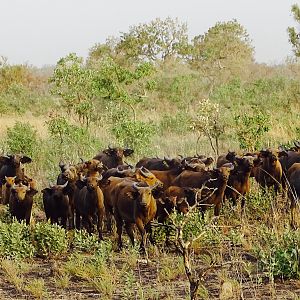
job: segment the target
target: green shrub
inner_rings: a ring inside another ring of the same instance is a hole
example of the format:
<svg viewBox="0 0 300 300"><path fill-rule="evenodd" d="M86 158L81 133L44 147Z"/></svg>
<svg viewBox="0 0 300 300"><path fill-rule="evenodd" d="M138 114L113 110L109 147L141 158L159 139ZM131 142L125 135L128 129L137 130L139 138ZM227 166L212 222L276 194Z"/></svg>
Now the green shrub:
<svg viewBox="0 0 300 300"><path fill-rule="evenodd" d="M265 133L270 130L270 116L260 111L256 112L251 113L253 114L245 113L240 115L236 115L234 118L236 125L236 131L239 143L241 148L249 151L253 151L258 150L263 146Z"/></svg>
<svg viewBox="0 0 300 300"><path fill-rule="evenodd" d="M86 232L87 231L80 230L82 231L75 231L71 241L72 248L76 251L82 252L86 252L90 253L96 251L100 246L99 240L97 235L91 235Z"/></svg>
<svg viewBox="0 0 300 300"><path fill-rule="evenodd" d="M49 223L37 223L33 229L32 228L32 233L36 254L41 257L57 256L67 251L68 247L68 241L66 233L64 229L57 225L53 225Z"/></svg>
<svg viewBox="0 0 300 300"><path fill-rule="evenodd" d="M261 270L267 271L270 278L272 280L279 277L284 279L288 278L299 279L300 277L299 261L300 253L300 235L299 231L292 231L286 228L285 231L279 234L270 229L265 226L262 226L257 235L261 237L258 243L257 242L254 250L257 256Z"/></svg>
<svg viewBox="0 0 300 300"><path fill-rule="evenodd" d="M15 220L11 223L4 223L0 220L0 256L7 258L29 258L33 257L35 250L32 242L29 228L24 222L20 223Z"/></svg>
<svg viewBox="0 0 300 300"><path fill-rule="evenodd" d="M155 125L151 123L147 123L140 121L134 121L126 120L121 122L120 122L113 126L111 130L115 136L119 144L133 148L137 154L142 153L146 153L149 147L150 142L152 137L156 131Z"/></svg>
<svg viewBox="0 0 300 300"><path fill-rule="evenodd" d="M38 139L36 130L28 123L16 122L14 126L10 128L7 129L7 140L6 142L8 146L9 151L13 153L22 153L27 155L31 157L34 156L35 153L37 149L37 145L39 141Z"/></svg>

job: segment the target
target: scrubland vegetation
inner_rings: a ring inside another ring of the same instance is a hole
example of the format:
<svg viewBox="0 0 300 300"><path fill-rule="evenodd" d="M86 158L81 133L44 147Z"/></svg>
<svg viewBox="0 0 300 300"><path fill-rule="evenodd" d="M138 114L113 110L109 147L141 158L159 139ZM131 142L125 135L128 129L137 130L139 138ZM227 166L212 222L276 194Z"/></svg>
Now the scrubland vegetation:
<svg viewBox="0 0 300 300"><path fill-rule="evenodd" d="M109 145L129 146L135 150L134 156L128 159L128 163L135 163L144 156L156 157L202 154L216 156L229 150L254 151L269 147L288 146L300 138L300 66L297 60L298 41L293 29L289 29L291 42L297 57L288 59L284 64L272 66L255 63L253 46L245 28L236 21L219 23L189 41L186 25L170 18L130 27L129 31L92 47L86 60L72 53L58 61L53 68L36 68L29 65L12 65L3 57L0 66L0 148L2 153L22 153L31 157L33 162L26 166L26 172L37 180L39 190L56 181L60 161L76 163L82 159L89 159ZM34 199L33 221L30 226L12 220L5 206L1 207L0 236L0 277L1 297L49 299L82 299L93 297L104 299L189 299L189 288L182 257L173 244L165 244L166 227L155 225L155 245L148 245L148 258L129 245L120 253L116 252L116 234L104 235L105 241L99 242L96 235L89 235L84 231L67 231L59 226L46 223L40 193ZM197 211L185 217L176 214L172 217L176 225L187 217L183 231L184 241L198 237L191 245L189 254L192 267L200 281L198 299L300 299L300 268L299 260L300 238L299 229L291 229L290 222L289 200L283 195L261 190L253 179L250 193L246 198L245 214L228 202L224 203L218 222L212 222L212 211L208 212L203 220ZM297 14L297 7L293 7L293 14Z"/></svg>

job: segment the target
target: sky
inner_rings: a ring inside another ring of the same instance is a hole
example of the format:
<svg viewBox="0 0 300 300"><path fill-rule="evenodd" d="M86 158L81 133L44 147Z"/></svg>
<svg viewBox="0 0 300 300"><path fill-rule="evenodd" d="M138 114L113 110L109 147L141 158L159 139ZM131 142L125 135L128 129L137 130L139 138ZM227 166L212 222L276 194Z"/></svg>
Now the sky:
<svg viewBox="0 0 300 300"><path fill-rule="evenodd" d="M103 43L108 36L119 36L121 32L127 32L130 26L148 22L158 17L163 19L167 17L177 18L182 22L187 22L190 37L204 33L218 21L227 21L235 19L246 28L255 49L255 58L258 63L277 64L283 63L287 57L292 55L291 47L288 41L287 26L297 26L290 12L292 4L296 3L300 5L300 1L294 0L168 0L56 0L0 0L0 55L7 57L10 64L26 63L40 67L44 65L54 65L61 58L74 51L79 56L87 57L89 49L96 43Z"/></svg>

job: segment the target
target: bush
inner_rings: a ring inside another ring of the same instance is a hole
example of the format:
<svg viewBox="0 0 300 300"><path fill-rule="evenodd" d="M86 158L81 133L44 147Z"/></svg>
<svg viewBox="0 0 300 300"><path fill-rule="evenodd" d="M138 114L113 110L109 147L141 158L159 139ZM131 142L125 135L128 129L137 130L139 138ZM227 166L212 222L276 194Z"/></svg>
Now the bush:
<svg viewBox="0 0 300 300"><path fill-rule="evenodd" d="M265 133L270 130L270 116L262 112L258 111L251 114L246 113L241 115L236 115L234 119L236 124L236 131L239 143L241 148L249 151L253 151L258 150L262 147L264 140L263 140Z"/></svg>
<svg viewBox="0 0 300 300"><path fill-rule="evenodd" d="M10 151L13 153L22 153L27 155L31 157L34 156L36 149L37 149L38 139L36 130L28 123L16 122L14 126L10 128L7 129L7 140L6 142Z"/></svg>
<svg viewBox="0 0 300 300"><path fill-rule="evenodd" d="M68 247L68 241L66 233L64 229L57 225L52 225L49 223L37 223L33 229L32 235L33 237L35 249L38 256L44 257L53 256L57 256L67 251Z"/></svg>
<svg viewBox="0 0 300 300"><path fill-rule="evenodd" d="M135 150L136 153L142 153L146 154L148 148L152 137L156 131L155 125L151 123L147 123L140 121L132 121L126 120L128 121L123 121L118 123L112 127L111 131L115 136L119 144L130 147Z"/></svg>
<svg viewBox="0 0 300 300"><path fill-rule="evenodd" d="M12 223L4 223L0 220L0 256L7 258L29 258L33 257L35 250L32 244L30 232L29 228L24 222L20 223L14 220Z"/></svg>
<svg viewBox="0 0 300 300"><path fill-rule="evenodd" d="M300 236L299 231L291 231L287 229L281 234L275 232L265 226L262 226L259 233L261 240L257 243L255 248L255 252L259 260L259 266L263 271L267 271L269 276L271 280L278 277L286 279L299 279L300 277L299 263L300 251Z"/></svg>
<svg viewBox="0 0 300 300"><path fill-rule="evenodd" d="M71 244L73 249L80 252L88 252L90 253L96 251L100 246L99 240L97 235L90 235L85 231L76 231L75 230L74 235L71 240Z"/></svg>

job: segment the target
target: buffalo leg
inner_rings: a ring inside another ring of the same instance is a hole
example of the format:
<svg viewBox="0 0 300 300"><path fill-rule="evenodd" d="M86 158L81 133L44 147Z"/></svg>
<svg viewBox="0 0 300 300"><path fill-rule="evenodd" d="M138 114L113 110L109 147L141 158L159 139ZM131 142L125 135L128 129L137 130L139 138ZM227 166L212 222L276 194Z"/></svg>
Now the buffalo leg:
<svg viewBox="0 0 300 300"><path fill-rule="evenodd" d="M103 209L100 209L98 213L97 227L99 238L99 240L103 240L102 232L103 226L103 219L104 213Z"/></svg>
<svg viewBox="0 0 300 300"><path fill-rule="evenodd" d="M133 228L133 224L129 223L125 223L125 228L128 235L130 239L133 246L134 248L134 239Z"/></svg>
<svg viewBox="0 0 300 300"><path fill-rule="evenodd" d="M115 211L115 218L117 227L118 241L118 249L121 250L123 246L122 241L122 233L123 225L123 221L119 215L117 211Z"/></svg>
<svg viewBox="0 0 300 300"><path fill-rule="evenodd" d="M61 226L65 229L67 229L67 218L68 217L64 216L62 217L61 218Z"/></svg>
<svg viewBox="0 0 300 300"><path fill-rule="evenodd" d="M215 205L214 212L214 216L219 216L220 214L221 207L221 203L219 203Z"/></svg>
<svg viewBox="0 0 300 300"><path fill-rule="evenodd" d="M76 229L79 230L80 230L81 226L80 225L80 218L81 220L80 215L77 211L76 213ZM71 230L71 217L70 215L69 222L69 226Z"/></svg>
<svg viewBox="0 0 300 300"><path fill-rule="evenodd" d="M146 231L149 235L149 241L152 242L150 243L154 245L155 243L155 241L153 237L153 232L152 228L151 223L149 223L145 225L145 229Z"/></svg>
<svg viewBox="0 0 300 300"><path fill-rule="evenodd" d="M147 237L143 222L140 218L137 218L136 222L136 226L137 226L142 238L141 240L140 251L145 252L146 238Z"/></svg>

